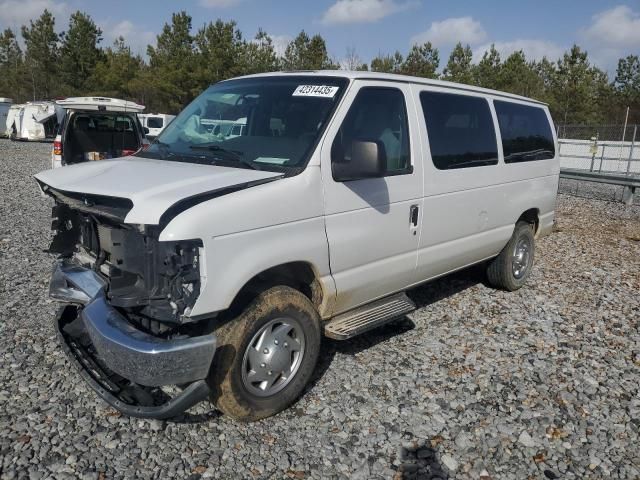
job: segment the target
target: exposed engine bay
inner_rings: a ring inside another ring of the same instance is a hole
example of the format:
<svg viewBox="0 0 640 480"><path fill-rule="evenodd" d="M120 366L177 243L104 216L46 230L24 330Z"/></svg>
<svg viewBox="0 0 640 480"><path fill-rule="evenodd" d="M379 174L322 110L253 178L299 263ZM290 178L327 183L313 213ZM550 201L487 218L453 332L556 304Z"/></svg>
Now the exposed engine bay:
<svg viewBox="0 0 640 480"><path fill-rule="evenodd" d="M55 199L56 203L52 210L52 228L54 235L48 251L71 260L79 266L89 268L104 278L106 284L105 295L110 304L124 313L128 319L150 333L161 336L175 331L176 327L189 321L189 314L200 292L200 240L162 242L158 240L161 227L156 226L124 224L124 218L133 205L129 200L102 196L61 192L46 186L46 192Z"/></svg>

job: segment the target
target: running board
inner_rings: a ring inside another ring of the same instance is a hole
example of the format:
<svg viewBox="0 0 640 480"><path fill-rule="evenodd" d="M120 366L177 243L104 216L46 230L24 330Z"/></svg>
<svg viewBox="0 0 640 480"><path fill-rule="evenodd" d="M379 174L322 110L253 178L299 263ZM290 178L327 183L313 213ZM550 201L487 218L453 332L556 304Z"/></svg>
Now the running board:
<svg viewBox="0 0 640 480"><path fill-rule="evenodd" d="M370 303L337 316L332 319L324 325L324 335L335 340L346 340L390 322L415 310L416 308L415 304L409 299L405 293L399 293Z"/></svg>

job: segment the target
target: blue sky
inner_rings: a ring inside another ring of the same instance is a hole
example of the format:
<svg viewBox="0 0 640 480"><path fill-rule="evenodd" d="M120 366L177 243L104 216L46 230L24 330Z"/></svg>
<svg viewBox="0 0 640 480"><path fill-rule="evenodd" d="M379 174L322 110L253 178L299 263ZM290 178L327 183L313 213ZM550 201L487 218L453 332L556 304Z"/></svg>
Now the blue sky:
<svg viewBox="0 0 640 480"><path fill-rule="evenodd" d="M302 29L310 33L319 33L326 39L330 55L338 61L345 57L348 48L353 48L365 63L379 53L407 52L413 42L431 41L440 48L442 65L456 39L470 44L477 58L493 42L504 55L522 48L530 58L539 58L545 55L555 59L575 42L589 50L593 62L613 73L619 56L632 53L640 54L640 0L613 1L601 0L538 0L534 1L500 0L331 0L231 0L145 1L119 0L97 1L63 0L0 0L0 27L18 27L48 8L56 14L58 29L64 29L69 13L78 9L88 12L103 29L106 45L121 33L136 52L142 53L174 11L183 9L192 15L194 29L217 18L234 19L245 36L253 37L260 26L270 34L280 49Z"/></svg>

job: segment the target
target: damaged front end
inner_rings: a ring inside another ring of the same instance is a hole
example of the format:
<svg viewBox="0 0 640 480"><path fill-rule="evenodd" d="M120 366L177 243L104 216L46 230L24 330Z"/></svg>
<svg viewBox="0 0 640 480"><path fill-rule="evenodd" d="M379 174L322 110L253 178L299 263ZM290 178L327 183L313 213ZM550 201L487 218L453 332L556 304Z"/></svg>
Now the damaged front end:
<svg viewBox="0 0 640 480"><path fill-rule="evenodd" d="M82 206L57 202L52 211L54 237L48 251L64 258L70 258L79 265L92 270L104 277L107 282L106 296L112 305L126 310L133 320L155 333L163 333L178 325L189 321L189 314L200 292L199 252L202 245L200 240L172 242L158 242L159 228L155 226L135 226L122 223L112 208L102 215L94 200L84 196L87 205ZM55 192L56 199L69 197Z"/></svg>
<svg viewBox="0 0 640 480"><path fill-rule="evenodd" d="M204 398L209 392L206 381L216 348L216 338L208 321L193 322L189 315L200 293L200 240L162 242L158 240L161 227L125 224L124 218L132 206L130 200L62 192L43 186L43 190L57 201L52 211L54 236L48 251L58 255L50 286L50 296L66 303L57 316L58 331L64 347L85 378L103 399L120 410L132 416L165 418L176 415Z"/></svg>

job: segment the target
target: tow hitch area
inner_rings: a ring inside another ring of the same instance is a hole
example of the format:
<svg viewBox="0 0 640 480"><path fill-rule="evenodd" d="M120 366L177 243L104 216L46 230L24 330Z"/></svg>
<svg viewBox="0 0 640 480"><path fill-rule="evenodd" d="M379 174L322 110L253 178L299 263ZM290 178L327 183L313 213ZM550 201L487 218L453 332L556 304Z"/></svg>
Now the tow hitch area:
<svg viewBox="0 0 640 480"><path fill-rule="evenodd" d="M106 302L101 279L94 271L60 260L55 265L50 288L51 297L71 303L61 307L55 319L58 336L64 349L83 377L101 398L118 410L130 416L161 419L176 416L207 397L210 392L206 379L216 349L216 337L212 334L189 337L161 338L139 329L130 323L113 307Z"/></svg>

